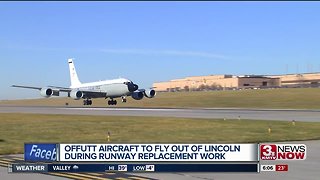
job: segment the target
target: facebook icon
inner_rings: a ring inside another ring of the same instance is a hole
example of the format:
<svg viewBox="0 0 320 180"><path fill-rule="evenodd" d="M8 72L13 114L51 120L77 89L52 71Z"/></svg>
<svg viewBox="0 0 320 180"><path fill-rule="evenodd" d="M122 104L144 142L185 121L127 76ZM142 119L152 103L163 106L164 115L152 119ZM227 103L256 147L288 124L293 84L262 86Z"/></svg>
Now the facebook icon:
<svg viewBox="0 0 320 180"><path fill-rule="evenodd" d="M55 144L25 144L24 149L24 157L25 161L56 161L57 159L57 145Z"/></svg>

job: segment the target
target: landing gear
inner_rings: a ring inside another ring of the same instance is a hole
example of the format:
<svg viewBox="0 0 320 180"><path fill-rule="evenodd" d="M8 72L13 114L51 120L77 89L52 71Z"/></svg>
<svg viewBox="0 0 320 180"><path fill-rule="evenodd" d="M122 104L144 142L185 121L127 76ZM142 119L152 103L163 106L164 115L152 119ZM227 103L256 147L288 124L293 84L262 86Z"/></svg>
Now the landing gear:
<svg viewBox="0 0 320 180"><path fill-rule="evenodd" d="M112 99L108 101L108 105L116 105L117 103L117 101Z"/></svg>
<svg viewBox="0 0 320 180"><path fill-rule="evenodd" d="M126 97L123 96L122 99L122 103L126 103L127 102Z"/></svg>
<svg viewBox="0 0 320 180"><path fill-rule="evenodd" d="M92 105L92 100L90 99L87 99L83 100L83 105Z"/></svg>

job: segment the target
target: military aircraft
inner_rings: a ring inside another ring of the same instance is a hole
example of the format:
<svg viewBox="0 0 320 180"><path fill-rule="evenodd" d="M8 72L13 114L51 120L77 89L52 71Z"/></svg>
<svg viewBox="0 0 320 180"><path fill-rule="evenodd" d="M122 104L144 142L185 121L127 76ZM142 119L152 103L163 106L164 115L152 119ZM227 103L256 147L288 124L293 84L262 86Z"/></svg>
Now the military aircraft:
<svg viewBox="0 0 320 180"><path fill-rule="evenodd" d="M68 59L69 69L70 73L71 87L60 87L56 86L38 87L26 86L16 85L12 85L12 87L22 88L35 89L40 91L41 96L48 98L52 96L59 96L60 92L64 92L68 93L68 97L70 97L76 100L83 99L83 105L92 105L92 100L90 99L97 98L105 98L105 99L109 98L108 105L114 105L118 104L115 98L121 98L123 103L127 102L126 97L129 96L136 100L140 100L144 98L142 97L153 98L156 94L155 89L139 89L138 85L132 82L131 80L123 78L93 82L85 83L80 83L74 64L73 59Z"/></svg>

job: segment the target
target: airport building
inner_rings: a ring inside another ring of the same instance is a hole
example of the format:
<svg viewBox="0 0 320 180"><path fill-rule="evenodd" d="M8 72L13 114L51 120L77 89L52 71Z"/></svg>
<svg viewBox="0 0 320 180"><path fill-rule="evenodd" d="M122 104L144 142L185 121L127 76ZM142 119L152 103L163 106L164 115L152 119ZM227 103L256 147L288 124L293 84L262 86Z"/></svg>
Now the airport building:
<svg viewBox="0 0 320 180"><path fill-rule="evenodd" d="M274 78L276 78L277 77L281 79L281 87L320 87L320 73L318 72L316 73L310 73L294 74L290 74L280 75L268 76Z"/></svg>
<svg viewBox="0 0 320 180"><path fill-rule="evenodd" d="M227 90L244 89L267 88L292 87L319 87L320 83L320 73L306 73L304 74L297 74L275 75L266 76L256 75L245 75L241 76L229 75L218 75L200 76L196 76L188 77L180 79L176 79L165 82L157 82L152 85L156 91L185 91L208 90Z"/></svg>

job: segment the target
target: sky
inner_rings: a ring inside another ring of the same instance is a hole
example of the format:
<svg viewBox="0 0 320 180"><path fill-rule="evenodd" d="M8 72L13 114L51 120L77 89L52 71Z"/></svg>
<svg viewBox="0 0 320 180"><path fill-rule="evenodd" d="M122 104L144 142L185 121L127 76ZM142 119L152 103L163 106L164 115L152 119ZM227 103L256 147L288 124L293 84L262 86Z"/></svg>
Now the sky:
<svg viewBox="0 0 320 180"><path fill-rule="evenodd" d="M253 74L265 75L293 73L320 72L320 2L0 2L0 99L13 99L36 98L40 97L39 91L33 90L10 88L12 84L44 87L50 85L69 87L70 83L67 59L73 58L81 82L86 82L110 79L121 77L130 79L136 83L142 88L152 87L152 83L191 76L218 74L232 74L236 75Z"/></svg>

